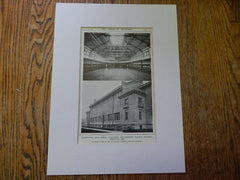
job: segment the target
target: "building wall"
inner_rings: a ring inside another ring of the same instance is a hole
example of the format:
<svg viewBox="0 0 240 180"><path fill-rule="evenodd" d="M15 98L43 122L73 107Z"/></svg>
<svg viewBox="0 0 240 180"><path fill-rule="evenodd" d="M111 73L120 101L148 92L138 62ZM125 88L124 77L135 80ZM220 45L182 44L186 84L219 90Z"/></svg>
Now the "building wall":
<svg viewBox="0 0 240 180"><path fill-rule="evenodd" d="M133 129L137 130L146 129L152 129L152 110L151 85L148 87L144 87L141 91L145 92L147 96L143 95L140 95L136 93L131 93L123 98L119 98L119 95L132 89L136 88L136 85L139 86L138 84L132 85L134 84L129 84L122 88L122 92L118 92L96 104L91 106L89 113L89 118L87 119L89 126L99 128L113 129L120 130L126 130ZM119 113L120 116L118 120L115 120L115 113ZM141 98L141 104L139 104L139 98ZM126 99L128 99L127 104L125 102ZM126 111L128 117L126 120Z"/></svg>
<svg viewBox="0 0 240 180"><path fill-rule="evenodd" d="M145 105L146 120L146 124L152 124L152 119L153 115L151 114L153 114L152 105L152 90L151 86L148 86L143 89L146 94Z"/></svg>
<svg viewBox="0 0 240 180"><path fill-rule="evenodd" d="M129 103L128 108L127 106L124 110L124 116L123 120L124 124L140 124L144 123L145 115L144 108L140 108L139 108L138 103L138 99L139 97L142 98L142 106L144 107L145 105L145 97L136 94L132 94L123 99L122 102L122 107L124 107L124 100L127 99L128 99ZM142 116L141 121L139 118L139 109L142 112ZM126 120L125 113L127 110L128 112L128 120Z"/></svg>
<svg viewBox="0 0 240 180"><path fill-rule="evenodd" d="M119 120L114 120L114 113L120 113L121 108L120 103L120 101L118 97L119 95L119 93L117 93L113 95L90 108L90 119L93 118L94 118L94 120L89 120L91 121L90 124L95 125L93 124L98 125L101 127L102 127L105 125L111 125L115 123L115 124L119 124L118 123L114 121L121 121ZM95 118L97 117L97 121Z"/></svg>

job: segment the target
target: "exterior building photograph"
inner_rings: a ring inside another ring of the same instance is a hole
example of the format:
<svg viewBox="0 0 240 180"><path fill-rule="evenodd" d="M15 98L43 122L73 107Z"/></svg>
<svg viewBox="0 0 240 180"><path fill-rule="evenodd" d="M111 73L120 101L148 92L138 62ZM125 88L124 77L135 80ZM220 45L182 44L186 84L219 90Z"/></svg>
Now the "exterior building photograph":
<svg viewBox="0 0 240 180"><path fill-rule="evenodd" d="M82 112L81 133L103 133L126 132L153 132L153 119L152 96L152 85L151 81L117 81L106 82L108 81L100 82L84 82L83 86L82 103L83 107ZM94 91L96 95L97 93L102 95L96 99L91 99ZM107 85L109 90L106 90ZM95 88L91 88L94 86L95 84Z"/></svg>
<svg viewBox="0 0 240 180"><path fill-rule="evenodd" d="M83 30L83 48L82 52L83 70L83 80L138 80L151 81L151 29L149 28L144 31L141 29L137 31L122 29L117 29L108 29L104 31L103 29L95 30L97 29L89 30Z"/></svg>

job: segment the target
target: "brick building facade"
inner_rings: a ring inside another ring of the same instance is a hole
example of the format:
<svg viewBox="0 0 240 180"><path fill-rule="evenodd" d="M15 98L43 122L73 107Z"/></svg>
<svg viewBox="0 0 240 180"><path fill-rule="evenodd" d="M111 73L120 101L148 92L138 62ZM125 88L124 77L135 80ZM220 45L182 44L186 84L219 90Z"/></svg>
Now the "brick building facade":
<svg viewBox="0 0 240 180"><path fill-rule="evenodd" d="M86 112L86 118L82 126L93 128L108 129L112 130L125 131L153 131L152 104L152 88L151 82L122 81L122 83L120 86L113 90L103 97L97 100L92 104L89 107L90 110Z"/></svg>

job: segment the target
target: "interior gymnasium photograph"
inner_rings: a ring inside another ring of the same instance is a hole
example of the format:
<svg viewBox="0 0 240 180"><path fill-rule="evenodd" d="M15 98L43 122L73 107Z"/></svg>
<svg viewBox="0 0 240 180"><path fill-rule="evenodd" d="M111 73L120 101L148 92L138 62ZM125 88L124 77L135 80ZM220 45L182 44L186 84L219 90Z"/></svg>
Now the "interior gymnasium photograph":
<svg viewBox="0 0 240 180"><path fill-rule="evenodd" d="M83 59L83 80L151 80L151 29L147 29L145 32L141 29L137 31L133 31L128 29L118 29L96 30L94 31L91 30L83 32L84 44L84 49L82 53Z"/></svg>

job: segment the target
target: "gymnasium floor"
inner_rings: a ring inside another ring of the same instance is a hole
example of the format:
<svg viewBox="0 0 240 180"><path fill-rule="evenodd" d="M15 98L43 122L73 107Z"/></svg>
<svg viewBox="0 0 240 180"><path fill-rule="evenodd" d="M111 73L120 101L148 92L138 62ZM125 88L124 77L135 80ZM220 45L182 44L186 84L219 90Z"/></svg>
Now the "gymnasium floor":
<svg viewBox="0 0 240 180"><path fill-rule="evenodd" d="M134 69L122 68L106 68L104 69L100 69L93 71L88 72L84 74L83 79L84 80L151 80L151 74L149 73L142 72Z"/></svg>

